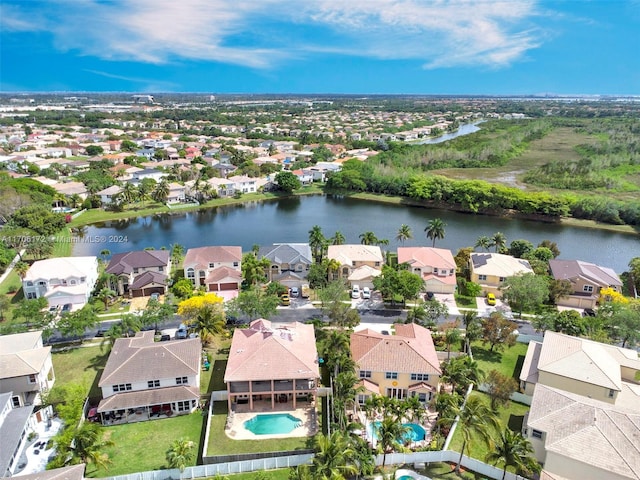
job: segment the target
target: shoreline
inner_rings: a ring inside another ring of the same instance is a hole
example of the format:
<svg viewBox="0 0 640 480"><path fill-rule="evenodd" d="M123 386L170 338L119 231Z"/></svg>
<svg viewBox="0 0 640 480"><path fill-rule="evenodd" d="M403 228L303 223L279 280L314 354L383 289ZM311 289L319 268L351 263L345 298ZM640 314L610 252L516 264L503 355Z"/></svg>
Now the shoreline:
<svg viewBox="0 0 640 480"><path fill-rule="evenodd" d="M109 212L102 210L95 211L91 210L87 211L88 215L82 214L68 223L67 228L95 225L99 223L165 214L170 215L228 206L233 206L255 201L268 201L277 199L318 195L326 196L331 195L341 195L345 197L374 201L389 204L414 206L429 209L438 209L473 214L450 205L440 205L430 204L409 198L360 192L351 193L325 192L318 186L311 186L302 191L289 194L259 193L245 194L239 198L216 199L200 205L181 208L171 209L165 205L149 208L119 212ZM639 234L640 230L628 225L614 225L601 223L591 220L568 218L561 218L557 220L547 220L543 217L527 215L514 212L508 214L502 213L479 212L474 214L505 218L513 218L536 221L542 223L553 223L565 226L594 229L629 234Z"/></svg>

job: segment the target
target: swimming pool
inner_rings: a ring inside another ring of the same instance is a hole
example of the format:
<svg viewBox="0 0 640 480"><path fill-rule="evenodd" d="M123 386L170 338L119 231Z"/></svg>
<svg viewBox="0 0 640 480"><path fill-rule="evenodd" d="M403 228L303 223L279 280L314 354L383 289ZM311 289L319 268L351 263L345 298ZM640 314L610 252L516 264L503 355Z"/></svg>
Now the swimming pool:
<svg viewBox="0 0 640 480"><path fill-rule="evenodd" d="M414 442L424 440L426 437L426 431L421 425L413 423L403 423L402 425L408 428L406 433L403 434L401 441L406 442ZM375 433L375 438L379 440L378 432L381 422L374 422L373 425L369 425L368 428L369 434Z"/></svg>
<svg viewBox="0 0 640 480"><path fill-rule="evenodd" d="M244 427L256 435L284 434L289 433L302 424L301 419L289 414L259 414L254 417L244 422Z"/></svg>

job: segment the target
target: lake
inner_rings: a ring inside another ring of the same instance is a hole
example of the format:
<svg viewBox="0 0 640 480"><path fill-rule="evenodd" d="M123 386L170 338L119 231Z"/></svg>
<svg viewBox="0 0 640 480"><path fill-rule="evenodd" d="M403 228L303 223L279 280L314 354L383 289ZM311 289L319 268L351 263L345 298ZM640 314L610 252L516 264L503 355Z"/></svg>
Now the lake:
<svg viewBox="0 0 640 480"><path fill-rule="evenodd" d="M535 245L546 239L556 242L561 252L561 259L579 259L612 268L619 273L625 271L631 258L640 255L640 236L587 228L565 226L518 219L513 219L410 206L396 205L343 197L317 195L247 203L173 215L165 214L103 223L89 226L84 240L74 245L73 255L99 255L104 248L116 253L152 247L158 249L178 242L186 248L210 245L239 245L247 252L255 244L263 245L281 242L308 242L308 232L315 225L319 225L326 237L331 237L337 230L343 233L349 243L360 243L360 233L372 230L378 238L390 240L390 250L400 245L395 238L401 223L412 227L414 239L405 241L406 246L431 246L431 241L426 238L424 229L430 219L439 218L446 223L444 239L436 242L436 247L449 248L455 253L460 247L473 246L480 235L490 236L499 231L505 234L508 242L518 239L527 239Z"/></svg>

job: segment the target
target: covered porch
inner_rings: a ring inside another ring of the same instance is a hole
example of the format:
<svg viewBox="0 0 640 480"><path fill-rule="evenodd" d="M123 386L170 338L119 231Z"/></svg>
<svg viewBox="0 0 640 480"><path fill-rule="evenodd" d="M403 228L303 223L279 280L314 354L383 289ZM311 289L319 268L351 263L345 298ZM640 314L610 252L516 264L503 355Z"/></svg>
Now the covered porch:
<svg viewBox="0 0 640 480"><path fill-rule="evenodd" d="M248 409L252 411L265 406L265 404L269 405L271 410L276 410L276 406L280 404L288 404L288 408L296 409L299 402L305 404L310 401L315 402L318 380L314 379L304 379L273 380L264 380L232 382L228 384L228 403L229 411L235 411L239 405L248 405Z"/></svg>
<svg viewBox="0 0 640 480"><path fill-rule="evenodd" d="M101 401L96 409L94 417L104 425L113 425L151 420L157 418L166 418L176 415L188 414L194 411L199 405L200 396L197 388L184 386L173 387L116 394Z"/></svg>

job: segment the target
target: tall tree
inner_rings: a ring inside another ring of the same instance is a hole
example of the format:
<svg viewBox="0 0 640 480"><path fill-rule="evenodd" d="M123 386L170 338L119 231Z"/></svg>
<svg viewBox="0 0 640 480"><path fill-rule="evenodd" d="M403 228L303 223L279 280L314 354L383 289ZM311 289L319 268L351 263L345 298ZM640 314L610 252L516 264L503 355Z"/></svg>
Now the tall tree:
<svg viewBox="0 0 640 480"><path fill-rule="evenodd" d="M242 313L248 317L249 321L259 318L269 319L276 313L279 300L276 295L266 294L261 288L253 287L241 292L240 291L239 295L228 303L228 310L236 314Z"/></svg>
<svg viewBox="0 0 640 480"><path fill-rule="evenodd" d="M357 474L358 470L354 462L354 451L348 439L344 433L340 431L335 431L329 436L325 436L321 434L317 435L315 439L315 448L316 452L312 462L313 478L325 480L343 480Z"/></svg>
<svg viewBox="0 0 640 480"><path fill-rule="evenodd" d="M413 238L412 234L412 230L410 226L405 224L402 224L399 228L397 233L396 236L396 240L402 244L403 245L406 240L411 239Z"/></svg>
<svg viewBox="0 0 640 480"><path fill-rule="evenodd" d="M332 238L331 237L330 241L332 245L342 245L346 242L346 238L344 236L340 231L336 231Z"/></svg>
<svg viewBox="0 0 640 480"><path fill-rule="evenodd" d="M529 469L532 463L537 463L533 455L534 451L532 446L528 439L524 438L520 432L513 432L510 428L506 427L499 432L499 437L494 446L494 449L487 454L485 460L494 465L500 463L504 466L502 480L506 478L506 472L508 467L513 467L518 472Z"/></svg>
<svg viewBox="0 0 640 480"><path fill-rule="evenodd" d="M491 247L495 247L495 252L499 252L503 250L506 246L506 241L507 243L506 236L501 232L497 232L491 237L490 241L490 245Z"/></svg>
<svg viewBox="0 0 640 480"><path fill-rule="evenodd" d="M473 395L467 399L465 404L461 407L452 409L453 418L445 417L440 419L439 422L446 422L449 426L457 416L459 416L458 427L463 439L461 449L460 456L455 469L456 473L460 473L460 466L463 454L469 452L472 442L476 439L480 439L490 446L492 445L492 432L498 429L499 421L489 407L483 401L480 397Z"/></svg>
<svg viewBox="0 0 640 480"><path fill-rule="evenodd" d="M320 226L314 225L309 232L309 245L312 251L313 256L317 264L321 262L328 242L327 241L323 234Z"/></svg>
<svg viewBox="0 0 640 480"><path fill-rule="evenodd" d="M382 468L384 469L386 462L386 455L394 449L400 448L402 444L400 443L402 439L407 433L409 427L402 424L400 418L385 415L377 428L378 445L383 455L383 459Z"/></svg>
<svg viewBox="0 0 640 480"><path fill-rule="evenodd" d="M486 251L488 251L492 245L492 242L490 237L486 236L482 236L478 237L474 246L474 248L481 248Z"/></svg>
<svg viewBox="0 0 640 480"><path fill-rule="evenodd" d="M482 339L484 344L489 344L491 353L496 347L500 350L506 346L510 347L514 345L516 341L516 335L513 333L516 329L516 324L513 322L507 319L499 312L492 312L489 317L482 319Z"/></svg>
<svg viewBox="0 0 640 480"><path fill-rule="evenodd" d="M439 217L434 219L430 220L428 224L425 228L427 238L432 240L432 247L435 247L436 240L445 238L445 229L446 225Z"/></svg>
<svg viewBox="0 0 640 480"><path fill-rule="evenodd" d="M507 376L496 370L490 370L484 382L488 388L488 394L491 400L491 409L495 412L500 407L508 404L510 397L518 388L518 383L511 377Z"/></svg>
<svg viewBox="0 0 640 480"><path fill-rule="evenodd" d="M253 286L266 281L267 279L266 271L271 265L269 259L265 257L258 259L255 252L249 252L244 254L242 258L241 268L244 281L247 286Z"/></svg>
<svg viewBox="0 0 640 480"><path fill-rule="evenodd" d="M166 203L169 195L170 189L169 184L166 178L163 178L157 185L153 191L151 196L154 201L162 204Z"/></svg>
<svg viewBox="0 0 640 480"><path fill-rule="evenodd" d="M524 310L531 310L535 309L544 303L549 297L549 286L547 278L530 273L525 273L506 278L501 287L503 298L509 305L512 309L521 315Z"/></svg>

